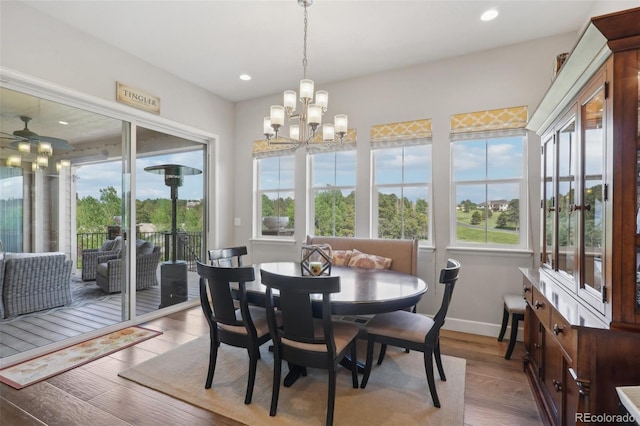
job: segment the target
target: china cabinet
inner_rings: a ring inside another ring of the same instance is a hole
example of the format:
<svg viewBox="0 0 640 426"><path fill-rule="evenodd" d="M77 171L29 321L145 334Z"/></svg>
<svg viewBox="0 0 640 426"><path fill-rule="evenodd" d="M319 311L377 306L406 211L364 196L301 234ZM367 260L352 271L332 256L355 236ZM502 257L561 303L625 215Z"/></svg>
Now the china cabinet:
<svg viewBox="0 0 640 426"><path fill-rule="evenodd" d="M523 269L523 293L527 303L525 318L525 368L545 422L552 424L580 424L599 414L605 424L618 412L616 386L640 385L640 181L640 8L593 17L529 121L528 128L541 135L541 238L539 267Z"/></svg>

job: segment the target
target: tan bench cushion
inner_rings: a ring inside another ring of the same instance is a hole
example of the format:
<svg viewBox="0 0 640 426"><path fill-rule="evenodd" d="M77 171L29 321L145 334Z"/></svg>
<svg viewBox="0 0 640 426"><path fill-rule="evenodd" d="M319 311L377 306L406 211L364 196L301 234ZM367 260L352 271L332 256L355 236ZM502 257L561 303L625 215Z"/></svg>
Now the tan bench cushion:
<svg viewBox="0 0 640 426"><path fill-rule="evenodd" d="M307 236L306 244L330 244L333 250L351 250L356 249L364 253L385 257L392 259L390 270L404 273L412 275L417 275L417 262L418 240L372 239L345 237L329 237Z"/></svg>

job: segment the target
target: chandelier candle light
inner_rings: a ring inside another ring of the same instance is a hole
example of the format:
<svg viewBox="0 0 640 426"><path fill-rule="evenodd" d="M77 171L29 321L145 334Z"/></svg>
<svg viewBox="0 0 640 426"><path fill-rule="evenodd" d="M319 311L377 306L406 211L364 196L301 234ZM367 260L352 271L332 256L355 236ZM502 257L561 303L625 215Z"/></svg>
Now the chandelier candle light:
<svg viewBox="0 0 640 426"><path fill-rule="evenodd" d="M297 147L303 144L308 145L322 122L322 116L327 111L328 103L328 92L321 90L316 91L314 101L314 81L306 78L307 58L307 39L308 17L307 8L312 4L314 0L298 0L298 4L304 8L304 29L303 66L303 78L300 82L298 99L296 92L292 90L285 91L283 105L273 105L270 109L270 116L264 118L264 134L269 144L280 144L293 145ZM348 118L346 114L336 114L334 118L334 123L327 123L322 126L322 140L326 143L336 143L338 137L340 144L347 132ZM279 135L285 121L285 116L290 120L298 120L299 124L290 124L289 129L289 137ZM302 104L301 111L295 115L297 100Z"/></svg>

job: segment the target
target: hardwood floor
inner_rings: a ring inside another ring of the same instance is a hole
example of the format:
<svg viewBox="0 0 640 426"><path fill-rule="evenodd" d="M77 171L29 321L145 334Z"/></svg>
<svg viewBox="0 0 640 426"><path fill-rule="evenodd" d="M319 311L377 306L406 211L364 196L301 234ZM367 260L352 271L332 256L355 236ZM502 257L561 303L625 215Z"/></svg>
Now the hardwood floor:
<svg viewBox="0 0 640 426"><path fill-rule="evenodd" d="M212 425L233 426L241 424L119 377L118 372L209 332L200 307L196 307L151 321L142 325L165 332L159 336L18 391L0 383L0 425L88 425L96 426L139 425ZM465 425L538 425L542 424L522 366L523 344L518 342L511 360L503 360L506 342L499 342L494 338L444 331L441 338L442 353L467 359L465 401Z"/></svg>

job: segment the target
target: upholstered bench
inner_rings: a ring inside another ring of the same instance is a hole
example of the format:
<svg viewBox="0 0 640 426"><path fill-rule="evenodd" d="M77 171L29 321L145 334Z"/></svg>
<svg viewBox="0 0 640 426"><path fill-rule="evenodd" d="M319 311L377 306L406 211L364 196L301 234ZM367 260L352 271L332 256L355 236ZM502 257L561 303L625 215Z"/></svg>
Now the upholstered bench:
<svg viewBox="0 0 640 426"><path fill-rule="evenodd" d="M356 250L362 253L381 257L391 259L391 263L388 269L412 275L417 275L417 263L418 241L405 239L372 239L345 237L329 237L307 236L306 241L306 245L329 244L333 251L351 251Z"/></svg>

